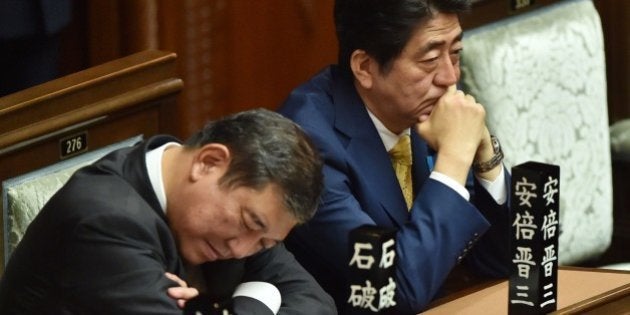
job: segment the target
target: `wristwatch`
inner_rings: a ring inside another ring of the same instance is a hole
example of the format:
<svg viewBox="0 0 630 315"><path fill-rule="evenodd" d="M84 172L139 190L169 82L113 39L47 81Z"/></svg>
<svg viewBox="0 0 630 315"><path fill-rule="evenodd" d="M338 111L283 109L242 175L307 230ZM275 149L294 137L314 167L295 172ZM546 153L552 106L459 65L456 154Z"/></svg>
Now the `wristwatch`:
<svg viewBox="0 0 630 315"><path fill-rule="evenodd" d="M502 162L504 156L498 139L492 134L490 137L493 150L494 154L490 160L483 162L474 162L472 166L473 170L478 173L484 173L489 171L493 169Z"/></svg>

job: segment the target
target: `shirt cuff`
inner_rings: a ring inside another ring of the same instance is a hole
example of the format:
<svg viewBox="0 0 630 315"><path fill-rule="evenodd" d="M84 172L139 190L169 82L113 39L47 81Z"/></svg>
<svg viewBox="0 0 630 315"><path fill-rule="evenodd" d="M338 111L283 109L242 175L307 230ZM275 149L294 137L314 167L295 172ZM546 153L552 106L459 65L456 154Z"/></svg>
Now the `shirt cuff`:
<svg viewBox="0 0 630 315"><path fill-rule="evenodd" d="M470 197L470 194L468 190L462 185L455 180L446 175L436 171L432 171L429 177L442 183L449 187L455 191L468 201L469 201Z"/></svg>
<svg viewBox="0 0 630 315"><path fill-rule="evenodd" d="M499 174L494 181L490 181L475 175L475 177L479 180L480 184L484 187L497 203L497 204L501 205L506 202L507 193L507 189L504 178L505 176L504 169L503 165Z"/></svg>
<svg viewBox="0 0 630 315"><path fill-rule="evenodd" d="M234 292L232 296L234 298L239 296L243 296L251 298L263 303L265 305L266 305L273 314L277 314L281 305L281 295L278 289L273 284L265 282L257 281L253 281L249 282L245 282L238 285Z"/></svg>

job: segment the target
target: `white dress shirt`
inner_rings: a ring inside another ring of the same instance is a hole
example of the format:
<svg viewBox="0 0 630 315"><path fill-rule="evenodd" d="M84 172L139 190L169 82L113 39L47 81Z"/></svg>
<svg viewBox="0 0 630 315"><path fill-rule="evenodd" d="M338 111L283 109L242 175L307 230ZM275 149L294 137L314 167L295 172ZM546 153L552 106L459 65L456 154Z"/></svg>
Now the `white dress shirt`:
<svg viewBox="0 0 630 315"><path fill-rule="evenodd" d="M175 142L169 142L148 152L145 157L146 161L147 170L149 177L150 182L155 193L161 206L162 210L166 213L167 200L164 187L162 173L162 159L165 149L171 146L180 146L180 144Z"/></svg>

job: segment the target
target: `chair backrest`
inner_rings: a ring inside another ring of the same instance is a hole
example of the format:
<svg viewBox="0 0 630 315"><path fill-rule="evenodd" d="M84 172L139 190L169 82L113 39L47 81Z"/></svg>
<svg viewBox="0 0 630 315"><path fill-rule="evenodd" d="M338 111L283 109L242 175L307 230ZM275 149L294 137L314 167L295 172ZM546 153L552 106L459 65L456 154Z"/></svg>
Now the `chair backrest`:
<svg viewBox="0 0 630 315"><path fill-rule="evenodd" d="M602 30L598 13L590 0L568 0L470 30L465 33L462 61L462 87L486 107L489 130L498 135L504 148L506 166L511 167L530 160L559 165L561 174L559 264L573 264L596 258L610 246L612 231L612 184L604 48Z"/></svg>
<svg viewBox="0 0 630 315"><path fill-rule="evenodd" d="M50 198L59 190L76 170L95 161L113 150L132 145L142 140L142 136L137 136L67 160L6 180L2 182L3 219L4 259L6 264L12 252L24 235L28 226Z"/></svg>

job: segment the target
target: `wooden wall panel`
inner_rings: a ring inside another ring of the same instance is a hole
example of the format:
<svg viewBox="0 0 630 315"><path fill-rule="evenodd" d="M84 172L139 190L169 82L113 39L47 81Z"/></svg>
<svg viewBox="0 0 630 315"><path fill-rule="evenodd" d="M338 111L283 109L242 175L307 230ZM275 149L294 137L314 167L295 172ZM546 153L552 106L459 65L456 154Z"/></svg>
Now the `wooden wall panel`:
<svg viewBox="0 0 630 315"><path fill-rule="evenodd" d="M469 29L508 17L528 12L536 9L562 0L527 0L523 2L530 4L517 9L511 8L511 0L473 0L473 7L471 12L462 15L461 23L464 29Z"/></svg>
<svg viewBox="0 0 630 315"><path fill-rule="evenodd" d="M332 10L333 0L305 0L297 1L275 0L256 1L200 0L184 0L175 4L171 1L165 0L160 2L161 33L161 49L176 51L179 56L179 67L186 85L182 99L181 114L182 124L179 136L184 136L201 127L206 120L239 111L255 107L276 108L293 88L326 65L335 61L337 49L332 20Z"/></svg>
<svg viewBox="0 0 630 315"><path fill-rule="evenodd" d="M185 88L180 98L178 113L175 118L180 123L176 135L181 138L186 138L195 131L201 128L209 118L214 107L215 75L216 71L210 61L214 59L214 50L215 34L214 25L220 23L221 16L217 14L222 5L221 1L195 0L184 0L178 1L160 0L160 45L163 49L173 51L178 54L178 70L185 83Z"/></svg>
<svg viewBox="0 0 630 315"><path fill-rule="evenodd" d="M276 0L272 1L233 1L225 8L226 26L222 42L216 42L215 49L224 49L221 62L226 66L216 79L227 78L224 94L216 100L218 114L224 113L226 108L232 107L236 109L260 106L275 109L294 87L328 64L336 60L337 47L332 23L332 1L313 0L309 1L297 1Z"/></svg>
<svg viewBox="0 0 630 315"><path fill-rule="evenodd" d="M88 58L90 66L97 65L121 57L121 39L124 35L120 27L120 8L119 1L103 0L91 0L85 8L86 21L88 32L87 36Z"/></svg>
<svg viewBox="0 0 630 315"><path fill-rule="evenodd" d="M625 118L630 118L630 1L622 0L593 0L601 17L604 34L606 54L609 114L610 124Z"/></svg>

